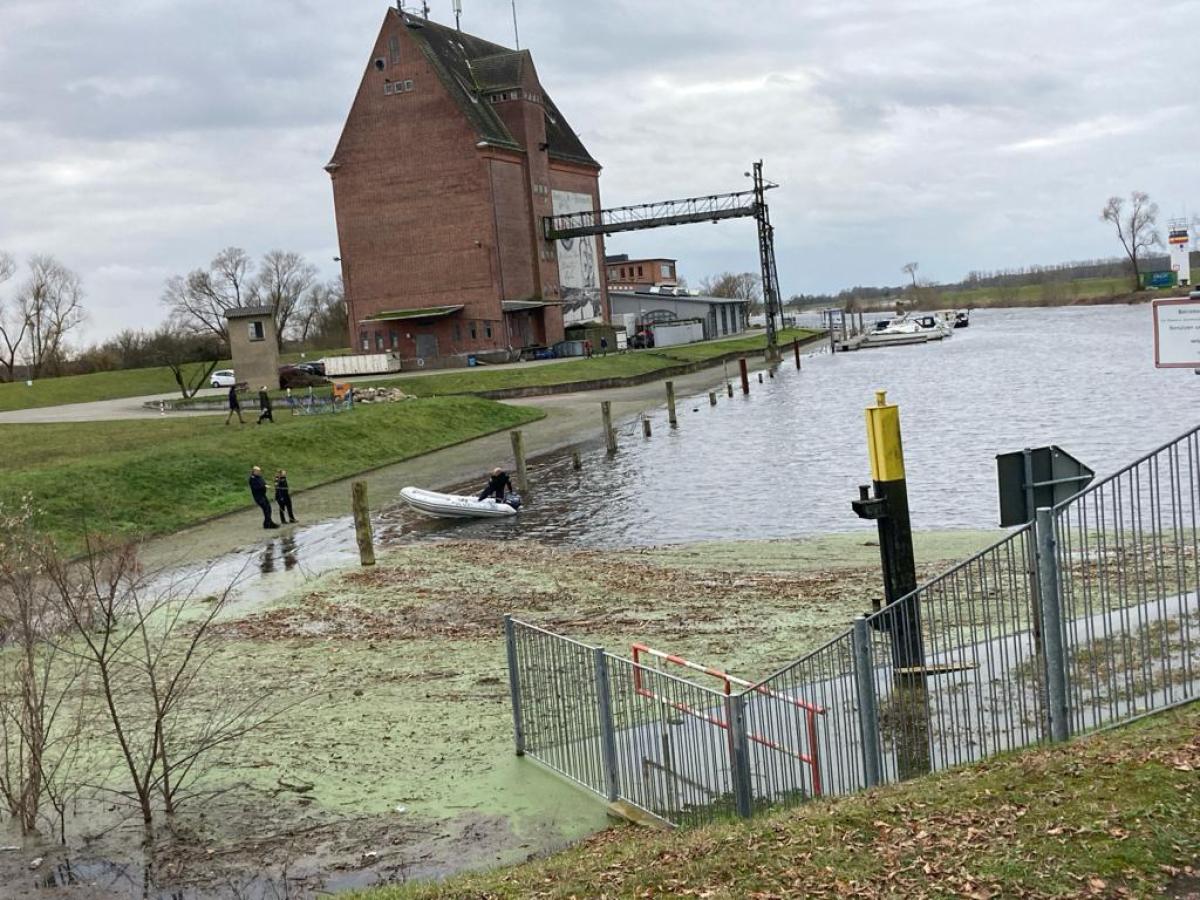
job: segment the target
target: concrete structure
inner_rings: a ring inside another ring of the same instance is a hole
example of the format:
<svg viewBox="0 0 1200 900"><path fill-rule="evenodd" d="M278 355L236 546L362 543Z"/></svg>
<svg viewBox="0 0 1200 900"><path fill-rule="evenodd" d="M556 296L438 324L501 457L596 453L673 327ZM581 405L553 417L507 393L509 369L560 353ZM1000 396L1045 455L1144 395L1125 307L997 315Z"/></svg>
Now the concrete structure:
<svg viewBox="0 0 1200 900"><path fill-rule="evenodd" d="M1172 220L1168 227L1168 240L1170 263L1170 268L1177 273L1179 285L1187 285L1191 284L1190 273L1190 226L1187 220Z"/></svg>
<svg viewBox="0 0 1200 900"><path fill-rule="evenodd" d="M748 302L744 300L691 295L683 296L666 293L611 291L609 296L613 320L620 322L625 315L634 315L639 329L646 323L662 323L693 319L701 321L704 326L704 339L710 339L740 333L748 328Z"/></svg>
<svg viewBox="0 0 1200 900"><path fill-rule="evenodd" d="M253 391L265 385L270 389L278 388L279 352L273 310L270 306L256 306L231 309L225 313L234 372L238 383L244 383Z"/></svg>
<svg viewBox="0 0 1200 900"><path fill-rule="evenodd" d="M462 364L468 355L552 344L563 339L563 325L607 320L602 238L549 242L543 238L543 216L600 209L599 168L543 87L528 49L516 51L390 7L386 13L334 155L329 164L352 339L358 351L392 351L424 365Z"/></svg>
<svg viewBox="0 0 1200 900"><path fill-rule="evenodd" d="M625 254L606 256L607 278L610 291L634 292L657 286L662 287L675 287L679 284L676 260L665 258L649 258L631 259Z"/></svg>

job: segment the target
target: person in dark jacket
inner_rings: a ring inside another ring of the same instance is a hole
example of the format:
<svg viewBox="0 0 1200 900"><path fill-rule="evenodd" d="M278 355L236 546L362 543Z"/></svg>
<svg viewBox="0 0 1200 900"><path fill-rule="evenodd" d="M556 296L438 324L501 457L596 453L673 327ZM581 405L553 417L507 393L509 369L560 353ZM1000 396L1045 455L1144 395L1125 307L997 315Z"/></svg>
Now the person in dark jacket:
<svg viewBox="0 0 1200 900"><path fill-rule="evenodd" d="M265 385L260 388L259 395L259 400L261 411L256 424L261 424L265 420L274 423L272 406L270 397L266 386Z"/></svg>
<svg viewBox="0 0 1200 900"><path fill-rule="evenodd" d="M272 508L268 498L267 486L260 467L253 466L249 479L249 485L252 497L263 513L263 529L272 529L280 527L272 519Z"/></svg>
<svg viewBox="0 0 1200 900"><path fill-rule="evenodd" d="M286 470L278 469L275 478L275 500L279 508L281 523L287 523L289 518L291 523L296 522L292 505Z"/></svg>
<svg viewBox="0 0 1200 900"><path fill-rule="evenodd" d="M514 490L511 480L504 470L498 467L492 471L488 484L478 496L478 500L483 500L493 495L498 502L504 502L508 493Z"/></svg>
<svg viewBox="0 0 1200 900"><path fill-rule="evenodd" d="M245 424L241 411L239 399L237 395L237 388L236 383L230 387L228 395L228 405L229 411L224 424L229 425L233 416L236 414L240 423Z"/></svg>

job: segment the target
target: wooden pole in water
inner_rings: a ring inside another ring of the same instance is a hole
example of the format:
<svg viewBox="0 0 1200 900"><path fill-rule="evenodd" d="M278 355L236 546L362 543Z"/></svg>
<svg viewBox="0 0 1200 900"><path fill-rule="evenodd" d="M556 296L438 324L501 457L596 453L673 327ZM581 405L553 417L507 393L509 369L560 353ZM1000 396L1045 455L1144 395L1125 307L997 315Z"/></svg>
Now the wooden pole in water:
<svg viewBox="0 0 1200 900"><path fill-rule="evenodd" d="M763 376L762 372L758 372L758 382L759 384L763 384Z"/></svg>
<svg viewBox="0 0 1200 900"><path fill-rule="evenodd" d="M642 429L644 437L648 438L651 437L652 431L651 422L649 418L642 418Z"/></svg>
<svg viewBox="0 0 1200 900"><path fill-rule="evenodd" d="M744 357L739 360L739 366L742 390L743 395L749 395L749 384L747 362Z"/></svg>
<svg viewBox="0 0 1200 900"><path fill-rule="evenodd" d="M727 381L726 383L727 393L728 397L733 398L733 391L732 384Z"/></svg>
<svg viewBox="0 0 1200 900"><path fill-rule="evenodd" d="M710 406L717 406L717 396L715 391L713 392L709 392L709 398Z"/></svg>
<svg viewBox="0 0 1200 900"><path fill-rule="evenodd" d="M360 561L362 566L375 566L375 559L372 534L367 497L367 485L365 481L353 481L352 486L352 506L358 547L360 554Z"/></svg>
<svg viewBox="0 0 1200 900"><path fill-rule="evenodd" d="M582 462L580 452L577 450L572 450L572 466L574 471L582 471Z"/></svg>
<svg viewBox="0 0 1200 900"><path fill-rule="evenodd" d="M672 427L677 427L676 402L675 391L673 381L666 381L665 383L667 400L668 418L669 425Z"/></svg>
<svg viewBox="0 0 1200 900"><path fill-rule="evenodd" d="M512 447L515 463L518 488L522 494L529 492L529 484L526 465L525 450L522 431L518 429L510 433Z"/></svg>
<svg viewBox="0 0 1200 900"><path fill-rule="evenodd" d="M602 418L608 455L614 455L617 451L616 435L612 425L611 401L602 401L601 405L602 409Z"/></svg>
<svg viewBox="0 0 1200 900"><path fill-rule="evenodd" d="M793 346L795 361L795 365L798 372L801 368L801 361L799 340L795 339L793 342Z"/></svg>

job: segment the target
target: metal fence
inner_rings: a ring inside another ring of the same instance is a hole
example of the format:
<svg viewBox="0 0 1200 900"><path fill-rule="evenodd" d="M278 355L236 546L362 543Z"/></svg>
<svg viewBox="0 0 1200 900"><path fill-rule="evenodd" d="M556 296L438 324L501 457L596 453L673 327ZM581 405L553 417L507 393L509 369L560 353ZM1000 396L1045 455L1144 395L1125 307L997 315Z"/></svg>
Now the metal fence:
<svg viewBox="0 0 1200 900"><path fill-rule="evenodd" d="M610 800L623 799L673 824L684 826L898 781L1114 723L1198 697L1200 686L1200 429L1195 429L1073 497L892 604L854 622L854 627L756 685L640 646L629 660L508 618L506 627L517 749ZM678 675L658 668L656 660L682 666Z"/></svg>

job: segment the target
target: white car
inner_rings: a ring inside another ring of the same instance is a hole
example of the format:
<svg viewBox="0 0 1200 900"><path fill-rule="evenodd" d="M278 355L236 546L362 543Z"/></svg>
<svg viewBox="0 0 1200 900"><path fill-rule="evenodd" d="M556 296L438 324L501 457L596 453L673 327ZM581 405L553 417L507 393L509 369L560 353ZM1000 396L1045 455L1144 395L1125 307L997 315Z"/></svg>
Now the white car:
<svg viewBox="0 0 1200 900"><path fill-rule="evenodd" d="M213 388L232 387L236 382L234 370L220 370L212 372L210 383Z"/></svg>

